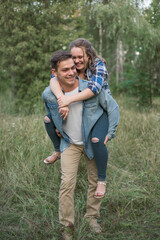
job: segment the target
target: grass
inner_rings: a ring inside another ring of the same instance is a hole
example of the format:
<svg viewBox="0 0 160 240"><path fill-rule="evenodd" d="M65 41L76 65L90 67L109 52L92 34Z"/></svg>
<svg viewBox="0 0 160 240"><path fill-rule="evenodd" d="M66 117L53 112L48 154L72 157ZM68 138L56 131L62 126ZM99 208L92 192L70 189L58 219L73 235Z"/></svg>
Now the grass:
<svg viewBox="0 0 160 240"><path fill-rule="evenodd" d="M76 236L76 240L86 240L90 239L109 240L139 240L160 239L160 176L159 172L160 166L160 152L159 148L160 132L160 114L159 99L155 99L153 108L141 112L134 104L134 99L121 96L116 98L120 108L120 122L117 133L117 138L108 144L109 154L109 161L107 173L107 193L103 201L101 209L101 217L99 221L103 229L102 233L98 235L92 234L83 219L86 203L87 181L87 176L84 159L82 159L79 169L78 180L75 195L75 207L76 217L75 222ZM58 161L53 165L46 166L42 160L52 152L52 145L48 138L43 125L43 113L27 116L14 115L10 113L11 108L10 104L5 105L4 99L0 102L3 106L1 109L0 118L1 123L0 128L0 143L1 147L0 152L1 159L0 186L0 239L5 240L45 240L62 240L61 229L58 220L58 196L60 181L60 162Z"/></svg>

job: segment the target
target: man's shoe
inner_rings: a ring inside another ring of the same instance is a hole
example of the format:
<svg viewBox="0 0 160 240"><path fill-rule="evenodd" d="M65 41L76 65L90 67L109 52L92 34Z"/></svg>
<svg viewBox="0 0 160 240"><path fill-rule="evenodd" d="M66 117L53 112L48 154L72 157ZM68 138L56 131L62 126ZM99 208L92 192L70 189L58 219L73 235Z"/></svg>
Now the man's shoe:
<svg viewBox="0 0 160 240"><path fill-rule="evenodd" d="M97 219L95 218L88 218L86 219L89 224L91 231L95 232L96 233L101 233L102 230L100 225L97 223Z"/></svg>
<svg viewBox="0 0 160 240"><path fill-rule="evenodd" d="M69 227L64 227L63 229L63 233L62 233L64 240L73 240L73 229L72 229Z"/></svg>

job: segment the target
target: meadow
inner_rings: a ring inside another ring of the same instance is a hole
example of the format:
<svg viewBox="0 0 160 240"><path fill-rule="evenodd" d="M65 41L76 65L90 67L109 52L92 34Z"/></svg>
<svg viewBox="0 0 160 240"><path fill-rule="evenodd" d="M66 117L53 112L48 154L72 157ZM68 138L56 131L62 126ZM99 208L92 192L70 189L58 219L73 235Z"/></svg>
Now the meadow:
<svg viewBox="0 0 160 240"><path fill-rule="evenodd" d="M100 223L103 230L101 234L96 235L90 231L89 227L85 222L83 217L85 212L87 185L88 187L85 161L83 158L79 167L78 179L75 194L75 207L76 217L75 222L76 240L106 240L139 240L160 239L160 108L159 99L154 99L154 103L152 108L144 109L140 109L136 106L134 98L121 96L117 96L116 99L120 108L120 121L117 132L117 138L108 143L109 156L109 160L107 172L107 193L102 203ZM52 145L45 131L43 120L44 111L39 110L34 114L28 116L16 114L12 111L12 103L5 98L1 98L0 121L0 162L1 166L0 175L0 240L62 240L61 229L58 220L58 195L60 183L60 160L53 165L45 165L42 160L52 152Z"/></svg>

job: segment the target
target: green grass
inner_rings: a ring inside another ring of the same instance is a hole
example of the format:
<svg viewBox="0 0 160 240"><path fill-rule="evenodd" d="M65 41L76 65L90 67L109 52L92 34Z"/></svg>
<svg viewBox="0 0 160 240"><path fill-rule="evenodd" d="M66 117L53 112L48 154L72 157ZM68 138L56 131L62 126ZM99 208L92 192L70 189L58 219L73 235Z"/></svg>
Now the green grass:
<svg viewBox="0 0 160 240"><path fill-rule="evenodd" d="M160 114L159 99L155 99L154 104L154 108L143 111L139 111L134 104L134 99L122 97L115 97L120 107L120 122L117 133L117 138L108 143L109 155L109 161L107 173L107 193L103 201L101 209L101 217L99 221L103 229L102 233L98 235L91 233L83 218L85 212L87 185L87 176L84 158L82 160L79 169L78 180L75 195L75 207L76 217L75 222L76 236L76 240L86 240L90 239L109 240L139 240L160 239L160 165ZM60 181L60 162L58 161L53 165L45 165L42 160L52 152L52 145L45 131L43 124L43 113L29 116L22 116L9 113L9 109L5 111L5 101L2 101L3 107L1 107L0 120L0 154L1 158L0 187L0 239L5 240L18 240L62 240L61 229L58 220L58 196Z"/></svg>

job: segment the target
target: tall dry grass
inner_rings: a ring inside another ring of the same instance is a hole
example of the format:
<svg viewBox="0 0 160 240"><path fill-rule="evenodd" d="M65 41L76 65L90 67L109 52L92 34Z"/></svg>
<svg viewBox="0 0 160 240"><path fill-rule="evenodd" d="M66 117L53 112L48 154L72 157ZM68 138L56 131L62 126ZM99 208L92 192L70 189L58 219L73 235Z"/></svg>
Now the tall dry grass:
<svg viewBox="0 0 160 240"><path fill-rule="evenodd" d="M79 169L78 180L75 195L75 206L76 218L75 222L76 236L76 240L97 239L102 240L107 239L111 240L160 239L160 188L159 184L160 176L159 172L160 166L160 116L159 99L155 99L155 104L154 108L143 111L138 110L134 103L134 99L123 97L117 97L116 99L120 107L120 121L117 132L117 138L108 143L109 157L109 161L107 173L107 194L102 203L100 223L103 229L102 233L98 235L91 233L83 218L85 212L87 185L87 177L84 158L82 160ZM3 101L3 106L1 109L0 118L1 150L0 154L1 158L0 205L0 239L7 240L19 239L27 240L62 239L60 227L58 221L58 195L60 180L60 162L47 166L43 163L43 159L51 153L52 149L52 145L45 131L43 124L43 113L29 116L22 116L9 113L4 106L5 102Z"/></svg>

